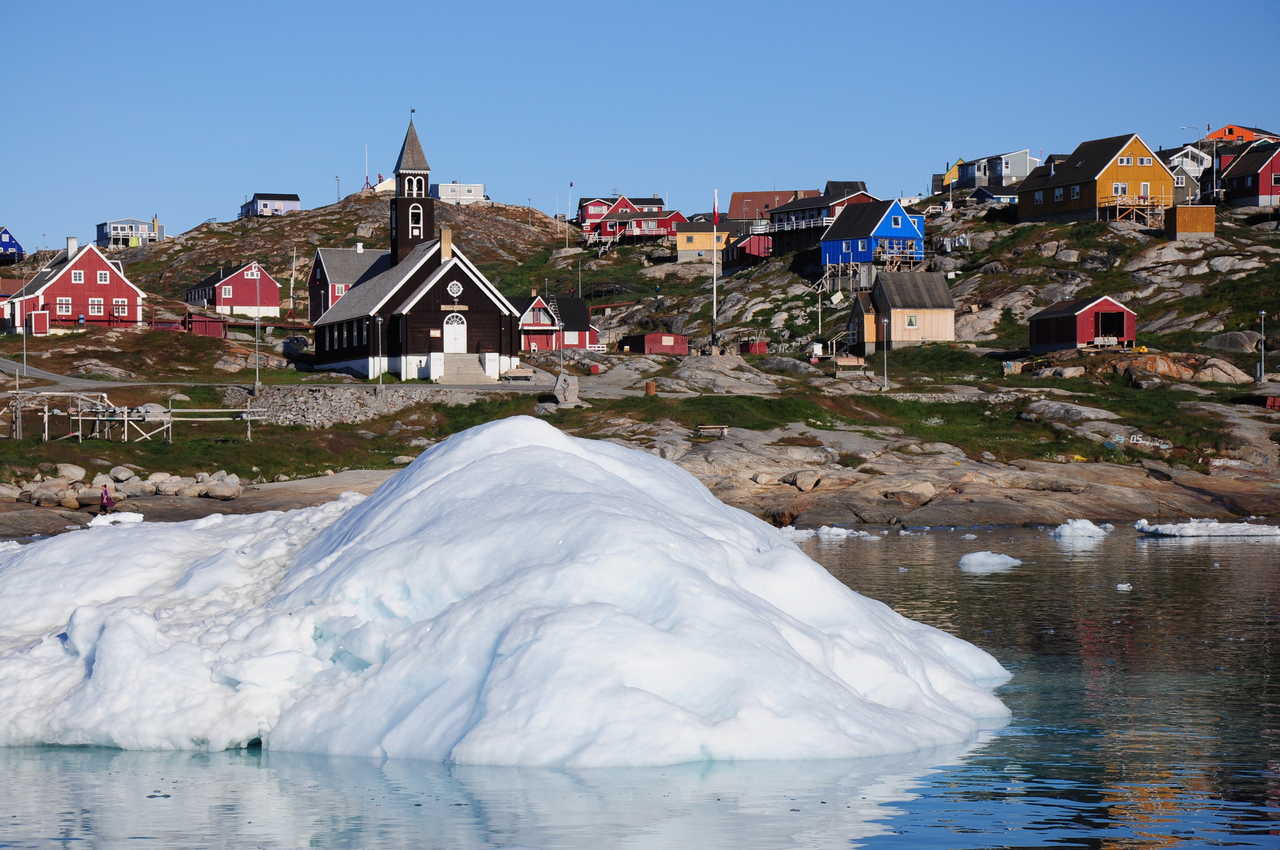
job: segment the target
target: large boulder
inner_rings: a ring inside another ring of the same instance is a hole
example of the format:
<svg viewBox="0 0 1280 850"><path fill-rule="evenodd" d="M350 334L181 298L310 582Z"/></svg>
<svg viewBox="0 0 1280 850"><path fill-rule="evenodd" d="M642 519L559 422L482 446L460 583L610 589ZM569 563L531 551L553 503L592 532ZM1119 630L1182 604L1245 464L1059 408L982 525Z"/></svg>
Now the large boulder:
<svg viewBox="0 0 1280 850"><path fill-rule="evenodd" d="M134 470L124 466L116 466L109 469L109 474L112 479L117 482L123 482L135 477Z"/></svg>
<svg viewBox="0 0 1280 850"><path fill-rule="evenodd" d="M16 502L21 494L21 488L11 484L0 484L0 502Z"/></svg>
<svg viewBox="0 0 1280 850"><path fill-rule="evenodd" d="M1245 331L1232 331L1218 334L1205 340L1203 346L1214 350L1241 353L1250 353L1258 351L1262 336L1259 332L1249 330Z"/></svg>
<svg viewBox="0 0 1280 850"><path fill-rule="evenodd" d="M1028 404L1022 417L1034 421L1043 421L1076 424L1087 422L1120 419L1119 415L1107 410L1070 403L1051 400L1039 400Z"/></svg>
<svg viewBox="0 0 1280 850"><path fill-rule="evenodd" d="M193 485L204 488L204 497L222 500L230 500L238 498L241 493L241 487L237 484L224 480L222 481L212 481L202 485Z"/></svg>
<svg viewBox="0 0 1280 850"><path fill-rule="evenodd" d="M1192 380L1199 383L1209 383L1246 384L1254 382L1252 377L1227 361L1217 358L1211 358L1193 375Z"/></svg>
<svg viewBox="0 0 1280 850"><path fill-rule="evenodd" d="M56 467L57 471L57 476L71 482L80 482L84 480L86 475L86 470L82 467L78 465L69 463L58 463Z"/></svg>
<svg viewBox="0 0 1280 850"><path fill-rule="evenodd" d="M148 496L155 495L157 490L157 485L148 481L144 481L138 478L134 478L120 484L119 487L121 493L128 497Z"/></svg>

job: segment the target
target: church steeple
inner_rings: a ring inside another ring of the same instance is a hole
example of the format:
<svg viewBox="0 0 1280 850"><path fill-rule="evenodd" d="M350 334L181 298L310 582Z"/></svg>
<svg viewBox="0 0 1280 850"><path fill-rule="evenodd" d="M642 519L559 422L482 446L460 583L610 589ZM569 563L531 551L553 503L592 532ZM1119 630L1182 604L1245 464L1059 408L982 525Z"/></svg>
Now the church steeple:
<svg viewBox="0 0 1280 850"><path fill-rule="evenodd" d="M411 112L410 120L395 168L396 192L390 203L390 245L393 263L400 263L416 245L434 239L434 200L429 197L429 183L430 169L415 128Z"/></svg>

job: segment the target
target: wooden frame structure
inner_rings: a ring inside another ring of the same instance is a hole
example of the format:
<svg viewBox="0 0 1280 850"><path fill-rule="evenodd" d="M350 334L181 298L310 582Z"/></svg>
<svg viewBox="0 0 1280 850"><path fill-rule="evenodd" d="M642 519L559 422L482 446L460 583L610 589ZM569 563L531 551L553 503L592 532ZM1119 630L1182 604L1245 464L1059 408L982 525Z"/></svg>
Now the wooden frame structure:
<svg viewBox="0 0 1280 850"><path fill-rule="evenodd" d="M246 429L246 440L252 442L252 421L262 415L248 406L244 408L174 408L171 400L167 410L156 411L112 403L106 394L64 391L15 390L6 392L7 401L0 410L0 417L9 416L9 439L23 439L23 416L33 411L42 421L41 441L100 439L109 441L136 442L158 439L172 444L175 422L244 421ZM66 432L51 437L51 424L61 417L66 419ZM66 399L65 409L50 405L56 399Z"/></svg>

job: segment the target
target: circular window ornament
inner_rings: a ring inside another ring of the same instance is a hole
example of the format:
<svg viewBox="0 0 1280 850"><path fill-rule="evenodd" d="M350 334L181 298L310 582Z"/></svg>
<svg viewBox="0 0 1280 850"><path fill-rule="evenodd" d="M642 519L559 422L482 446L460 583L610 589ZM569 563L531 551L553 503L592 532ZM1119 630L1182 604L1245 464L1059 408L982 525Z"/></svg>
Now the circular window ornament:
<svg viewBox="0 0 1280 850"><path fill-rule="evenodd" d="M456 299L461 295L463 288L459 282L455 281L449 284L446 291L452 297Z"/></svg>

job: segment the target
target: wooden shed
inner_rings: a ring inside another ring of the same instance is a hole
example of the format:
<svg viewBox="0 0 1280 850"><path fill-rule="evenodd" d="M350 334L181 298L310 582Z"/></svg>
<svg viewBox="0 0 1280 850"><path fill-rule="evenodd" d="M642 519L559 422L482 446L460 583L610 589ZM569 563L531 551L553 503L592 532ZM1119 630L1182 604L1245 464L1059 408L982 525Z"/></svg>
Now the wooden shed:
<svg viewBox="0 0 1280 850"><path fill-rule="evenodd" d="M1055 350L1096 346L1115 346L1132 347L1136 338L1136 313L1119 302L1107 296L1097 298L1058 302L1029 317L1030 347L1032 353L1042 353Z"/></svg>
<svg viewBox="0 0 1280 850"><path fill-rule="evenodd" d="M1165 234L1167 238L1173 240L1202 237L1211 237L1215 235L1215 221L1216 207L1212 205L1178 205L1167 210L1165 218Z"/></svg>
<svg viewBox="0 0 1280 850"><path fill-rule="evenodd" d="M654 332L623 337L619 343L619 351L634 353L685 355L689 353L687 336L681 334Z"/></svg>
<svg viewBox="0 0 1280 850"><path fill-rule="evenodd" d="M227 319L192 313L189 313L183 321L186 330L191 334L221 339L226 338Z"/></svg>

